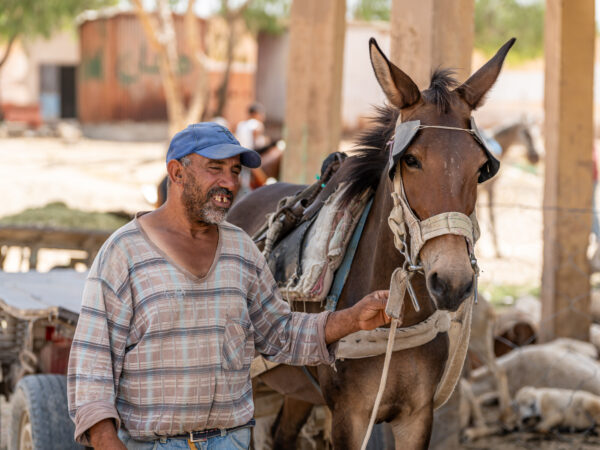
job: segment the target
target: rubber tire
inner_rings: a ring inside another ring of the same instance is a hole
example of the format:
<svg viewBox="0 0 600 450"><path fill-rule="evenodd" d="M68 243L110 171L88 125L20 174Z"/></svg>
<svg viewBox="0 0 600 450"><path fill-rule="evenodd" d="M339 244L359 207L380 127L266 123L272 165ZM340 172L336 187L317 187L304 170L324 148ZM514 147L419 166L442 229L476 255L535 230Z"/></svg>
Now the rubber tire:
<svg viewBox="0 0 600 450"><path fill-rule="evenodd" d="M68 415L66 380L64 375L29 375L20 380L11 399L11 413L9 433L9 450L19 450L21 420L24 413L28 413L31 426L33 449L38 450L61 450L82 449L86 448L74 442L74 424Z"/></svg>

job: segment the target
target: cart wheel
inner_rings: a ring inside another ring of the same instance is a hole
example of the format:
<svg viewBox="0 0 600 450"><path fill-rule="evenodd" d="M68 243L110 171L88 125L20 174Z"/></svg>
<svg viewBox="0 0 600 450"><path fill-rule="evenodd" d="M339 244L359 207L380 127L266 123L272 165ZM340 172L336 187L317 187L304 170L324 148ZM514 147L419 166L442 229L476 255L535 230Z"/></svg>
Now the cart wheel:
<svg viewBox="0 0 600 450"><path fill-rule="evenodd" d="M11 399L11 421L9 431L9 450L60 450L81 449L85 448L74 442L74 425L68 414L66 387L66 377L61 375L31 375L20 380Z"/></svg>

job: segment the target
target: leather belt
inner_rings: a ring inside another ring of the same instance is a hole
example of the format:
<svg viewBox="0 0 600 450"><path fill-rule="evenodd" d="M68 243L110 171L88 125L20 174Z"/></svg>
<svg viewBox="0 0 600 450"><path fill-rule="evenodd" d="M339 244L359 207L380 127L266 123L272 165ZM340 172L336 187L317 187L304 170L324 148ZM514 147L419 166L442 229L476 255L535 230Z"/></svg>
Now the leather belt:
<svg viewBox="0 0 600 450"><path fill-rule="evenodd" d="M213 437L221 436L225 436L227 434L240 429L250 427L254 427L256 423L254 418L245 424L227 429L223 429L217 428L199 431L194 431L184 434L177 435L168 437L177 439L182 438L188 439L191 442L202 442L207 440Z"/></svg>

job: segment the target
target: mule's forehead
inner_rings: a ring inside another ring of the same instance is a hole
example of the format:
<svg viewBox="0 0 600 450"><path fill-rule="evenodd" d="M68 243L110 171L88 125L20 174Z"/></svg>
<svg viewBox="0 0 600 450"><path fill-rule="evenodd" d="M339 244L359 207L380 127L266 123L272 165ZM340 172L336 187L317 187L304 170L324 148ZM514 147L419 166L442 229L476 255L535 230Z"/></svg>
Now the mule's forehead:
<svg viewBox="0 0 600 450"><path fill-rule="evenodd" d="M389 177L393 178L393 169L420 132L425 130L438 131L445 131L455 133L460 133L451 139L463 140L465 138L472 139L480 146L484 153L487 160L486 164L482 168L478 182L483 182L495 175L498 172L500 163L494 156L491 144L484 134L477 128L474 118L470 117L468 127L422 123L421 120L412 120L405 122L397 122L393 143L390 148L389 161ZM447 143L452 142L444 138Z"/></svg>

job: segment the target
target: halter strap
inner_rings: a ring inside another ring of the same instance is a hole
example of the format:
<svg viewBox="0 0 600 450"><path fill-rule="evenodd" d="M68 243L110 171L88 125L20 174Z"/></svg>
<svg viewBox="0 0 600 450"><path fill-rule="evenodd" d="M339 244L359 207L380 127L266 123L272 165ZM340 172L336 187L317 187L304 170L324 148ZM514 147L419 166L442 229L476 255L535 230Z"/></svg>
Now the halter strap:
<svg viewBox="0 0 600 450"><path fill-rule="evenodd" d="M423 270L418 260L420 253L426 242L436 237L448 234L463 236L466 240L472 267L474 271L475 289L479 270L474 254L474 246L480 234L475 212L470 217L460 212L447 212L436 215L424 220L419 220L410 207L404 189L401 174L401 165L397 164L393 181L394 189L391 195L394 203L392 210L388 218L388 224L394 236L394 245L405 258L404 265L396 269L392 277L392 283L398 286L391 286L390 299L386 308L386 313L392 317L399 317L404 296L407 290L416 311L420 310L418 302L410 281L415 272ZM410 249L407 245L408 236L410 240Z"/></svg>
<svg viewBox="0 0 600 450"><path fill-rule="evenodd" d="M476 136L476 133L471 129L467 129L458 127L454 127L437 125L418 125L417 129L435 128L440 129L454 130L463 131L475 136Z"/></svg>

